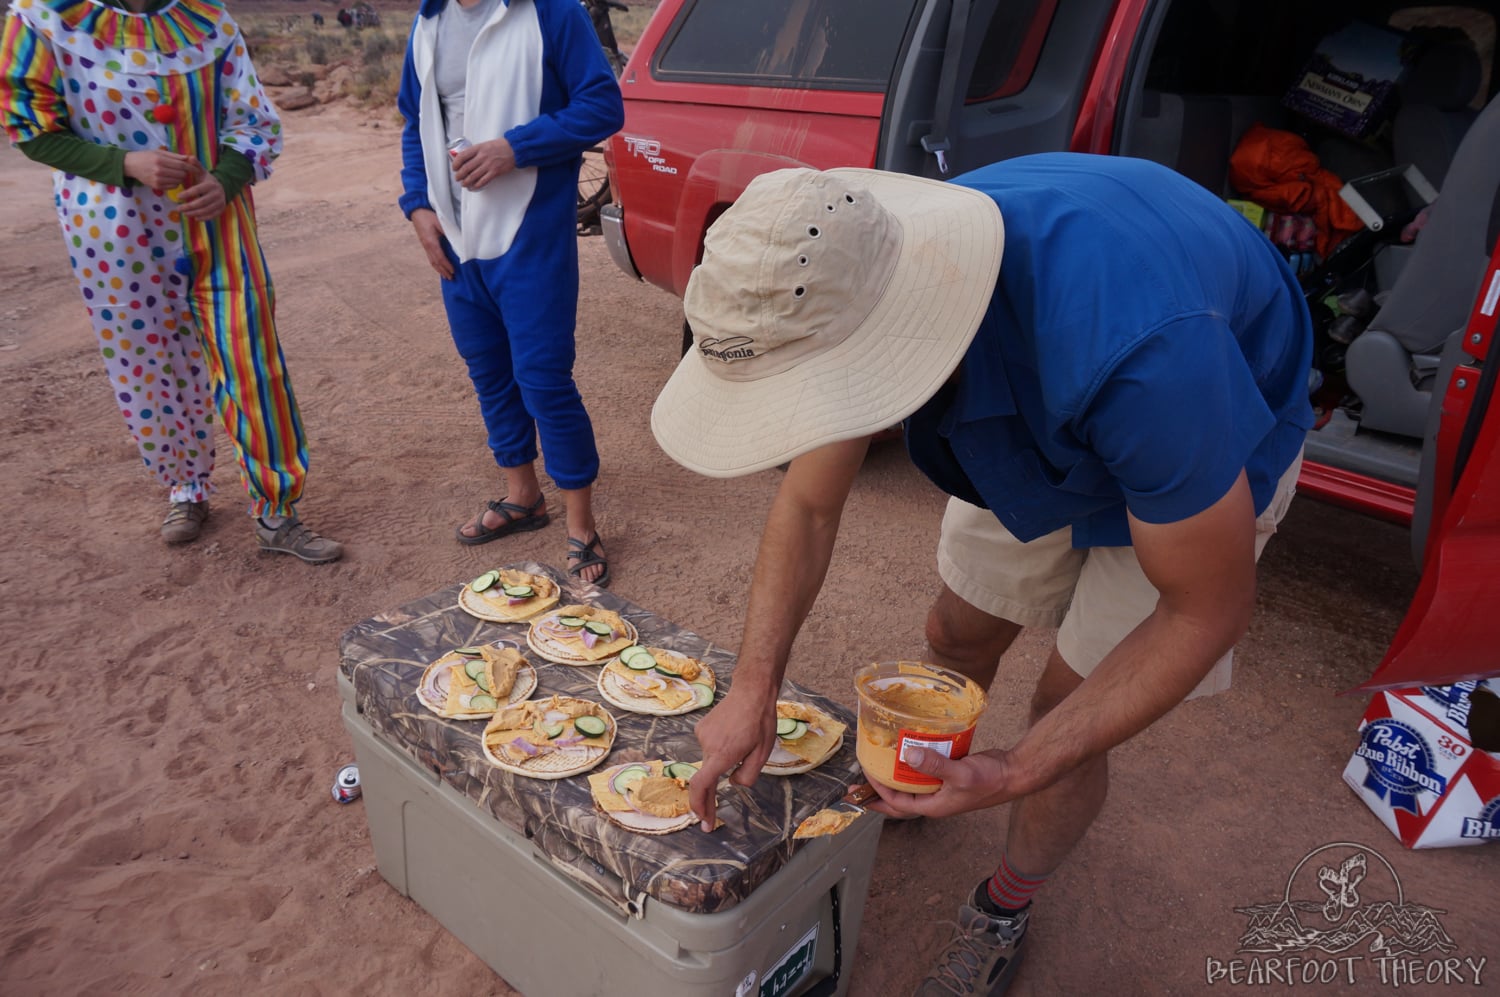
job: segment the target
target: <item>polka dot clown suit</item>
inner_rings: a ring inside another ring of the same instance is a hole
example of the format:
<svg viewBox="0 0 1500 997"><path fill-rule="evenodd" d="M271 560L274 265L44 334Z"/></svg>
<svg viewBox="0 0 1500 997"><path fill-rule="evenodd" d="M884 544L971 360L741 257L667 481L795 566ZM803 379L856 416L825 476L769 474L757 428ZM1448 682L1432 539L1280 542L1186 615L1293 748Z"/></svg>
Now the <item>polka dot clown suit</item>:
<svg viewBox="0 0 1500 997"><path fill-rule="evenodd" d="M234 441L253 515L291 515L307 474L305 439L276 334L271 280L258 241L250 187L240 190L219 216L203 222L184 217L173 199L178 191L155 191L128 179L116 186L55 169L53 190L66 244L119 407L146 463L170 489L174 503L206 499L214 456L211 421L214 411ZM90 0L13 0L0 43L0 110L8 137L18 144L49 133L67 131L97 145L132 151L166 150L191 157L210 170L220 155L244 155L256 180L265 179L281 146L280 122L257 80L239 29L217 0L178 0L150 13L133 13Z"/></svg>

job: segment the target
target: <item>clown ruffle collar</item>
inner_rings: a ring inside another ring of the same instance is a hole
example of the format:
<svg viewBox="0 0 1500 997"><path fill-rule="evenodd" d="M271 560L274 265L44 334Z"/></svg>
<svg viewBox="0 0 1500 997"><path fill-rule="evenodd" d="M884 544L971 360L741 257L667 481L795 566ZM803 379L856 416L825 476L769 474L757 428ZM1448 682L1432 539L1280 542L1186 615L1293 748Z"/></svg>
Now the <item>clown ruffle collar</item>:
<svg viewBox="0 0 1500 997"><path fill-rule="evenodd" d="M228 17L220 0L178 0L155 12L138 14L108 6L96 0L19 0L16 6L24 13L32 5L48 8L72 30L85 33L105 48L126 51L137 51L169 56L191 48L199 48L219 34Z"/></svg>

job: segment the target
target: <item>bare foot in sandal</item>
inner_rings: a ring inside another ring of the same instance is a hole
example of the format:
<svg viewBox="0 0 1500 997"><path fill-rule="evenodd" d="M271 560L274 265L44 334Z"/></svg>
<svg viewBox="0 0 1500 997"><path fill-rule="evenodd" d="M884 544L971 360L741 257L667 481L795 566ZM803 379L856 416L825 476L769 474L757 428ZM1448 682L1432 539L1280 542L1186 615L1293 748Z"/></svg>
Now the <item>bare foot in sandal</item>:
<svg viewBox="0 0 1500 997"><path fill-rule="evenodd" d="M604 552L602 539L595 529L588 538L569 536L567 553L568 573L585 581L604 587L608 585L610 576L608 560Z"/></svg>
<svg viewBox="0 0 1500 997"><path fill-rule="evenodd" d="M529 531L542 528L550 521L544 498L538 493L530 503L512 501L509 496L486 504L486 508L478 515L459 527L456 533L459 542L468 545L484 544L513 533Z"/></svg>

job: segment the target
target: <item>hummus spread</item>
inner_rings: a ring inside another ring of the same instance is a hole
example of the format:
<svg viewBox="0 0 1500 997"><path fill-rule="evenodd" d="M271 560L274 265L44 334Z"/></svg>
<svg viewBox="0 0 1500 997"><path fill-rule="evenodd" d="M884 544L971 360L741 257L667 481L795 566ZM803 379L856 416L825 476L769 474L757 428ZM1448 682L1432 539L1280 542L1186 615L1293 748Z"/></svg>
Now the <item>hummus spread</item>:
<svg viewBox="0 0 1500 997"><path fill-rule="evenodd" d="M943 751L953 758L964 756L977 718L984 708L985 696L976 684L958 675L913 662L900 662L893 666L879 666L864 670L855 682L860 701L856 755L868 776L896 789L914 793L933 793L940 787L941 781L906 767L900 756L903 748L911 744Z"/></svg>

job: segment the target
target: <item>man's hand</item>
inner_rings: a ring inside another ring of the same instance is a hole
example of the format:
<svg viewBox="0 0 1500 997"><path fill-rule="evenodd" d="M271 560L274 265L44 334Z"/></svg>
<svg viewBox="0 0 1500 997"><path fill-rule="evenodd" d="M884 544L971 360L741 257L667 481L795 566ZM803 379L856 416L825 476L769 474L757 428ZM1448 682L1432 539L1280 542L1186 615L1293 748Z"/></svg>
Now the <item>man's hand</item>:
<svg viewBox="0 0 1500 997"><path fill-rule="evenodd" d="M900 817L922 816L941 817L999 805L1024 795L1032 790L1021 785L1019 776L1006 751L995 749L952 760L934 751L923 749L907 749L907 764L918 771L943 780L943 785L933 794L910 794L884 785L871 777L870 782L882 799L869 808L888 815Z"/></svg>
<svg viewBox="0 0 1500 997"><path fill-rule="evenodd" d="M224 189L220 181L213 174L205 173L202 181L184 190L178 199L183 214L188 218L199 221L207 221L218 217L224 210L227 203Z"/></svg>
<svg viewBox="0 0 1500 997"><path fill-rule="evenodd" d="M200 165L191 157L163 150L138 150L125 153L123 171L126 177L157 191L164 191L183 185L194 177Z"/></svg>
<svg viewBox="0 0 1500 997"><path fill-rule="evenodd" d="M503 137L473 145L458 152L452 156L454 178L465 188L471 190L480 190L493 180L515 169L515 156L510 144Z"/></svg>
<svg viewBox="0 0 1500 997"><path fill-rule="evenodd" d="M441 223L433 210L426 208L422 208L413 211L410 216L410 220L432 268L445 280L453 280L455 273L453 265L443 249L442 242L444 234Z"/></svg>
<svg viewBox="0 0 1500 997"><path fill-rule="evenodd" d="M689 784L690 802L693 812L702 821L705 832L713 829L717 807L716 790L719 778L732 771L731 782L748 787L754 783L774 747L776 739L775 697L738 696L732 691L695 728L702 751L702 763Z"/></svg>

